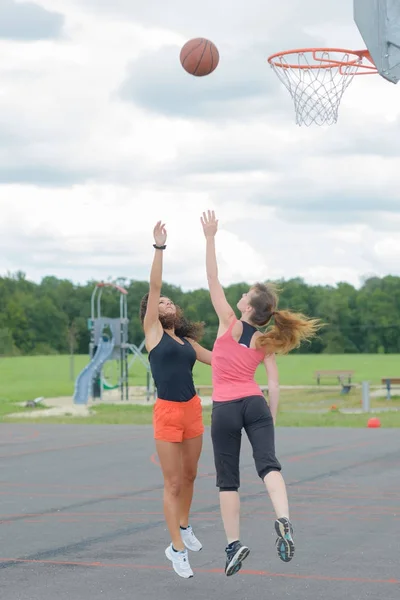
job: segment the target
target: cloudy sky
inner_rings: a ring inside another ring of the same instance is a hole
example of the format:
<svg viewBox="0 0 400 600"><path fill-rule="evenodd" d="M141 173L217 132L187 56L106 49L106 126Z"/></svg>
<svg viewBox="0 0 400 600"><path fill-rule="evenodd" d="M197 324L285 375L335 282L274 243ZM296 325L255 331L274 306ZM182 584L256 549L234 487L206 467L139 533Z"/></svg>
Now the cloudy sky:
<svg viewBox="0 0 400 600"><path fill-rule="evenodd" d="M166 222L169 235L164 279L188 289L205 286L204 240L199 220L202 210L215 209L221 225L217 241L222 283L302 276L309 283L333 284L344 280L358 286L364 275L400 274L400 195L399 142L400 88L376 76L355 78L343 97L338 124L331 127L297 127L291 98L265 61L268 55L279 50L307 46L365 46L354 22L350 0L287 0L283 2L248 0L205 0L198 4L181 0L42 0L33 2L0 0L0 274L22 270L35 282L49 274L79 282L121 277L147 280L152 254L152 227L159 218ZM201 36L213 40L220 52L220 65L210 77L196 78L186 74L179 62L179 50L188 39Z"/></svg>

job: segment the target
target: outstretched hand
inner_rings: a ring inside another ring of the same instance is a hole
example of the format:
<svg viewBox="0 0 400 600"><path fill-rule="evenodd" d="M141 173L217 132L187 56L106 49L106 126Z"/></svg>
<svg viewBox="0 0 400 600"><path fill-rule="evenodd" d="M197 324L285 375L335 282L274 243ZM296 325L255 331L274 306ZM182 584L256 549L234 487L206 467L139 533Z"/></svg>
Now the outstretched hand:
<svg viewBox="0 0 400 600"><path fill-rule="evenodd" d="M162 221L158 221L155 227L154 228L153 232L155 243L157 246L161 246L165 245L167 238L167 232L165 228L165 224L162 224Z"/></svg>
<svg viewBox="0 0 400 600"><path fill-rule="evenodd" d="M203 231L206 238L211 237L215 237L218 229L218 221L215 216L215 212L208 210L207 213L203 211L203 215L201 218L201 222L203 227Z"/></svg>

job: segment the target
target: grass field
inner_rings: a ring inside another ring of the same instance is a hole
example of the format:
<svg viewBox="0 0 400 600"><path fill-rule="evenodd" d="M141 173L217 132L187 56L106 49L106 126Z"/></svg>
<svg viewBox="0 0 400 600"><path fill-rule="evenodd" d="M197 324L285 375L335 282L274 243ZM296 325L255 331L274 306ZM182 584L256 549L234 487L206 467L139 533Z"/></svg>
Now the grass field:
<svg viewBox="0 0 400 600"><path fill-rule="evenodd" d="M6 415L26 410L15 403L43 396L47 398L73 395L74 383L70 378L70 364L68 356L51 356L47 357L25 357L0 360L0 421L8 420ZM365 427L368 415L362 414L346 414L342 410L361 409L361 389L353 389L349 395L340 395L340 389L335 380L327 380L323 382L335 386L334 390L322 385L318 388L281 390L278 426L320 426ZM367 379L372 384L379 385L382 377L400 377L400 355L292 355L278 358L281 385L292 385L315 386L314 371L318 369L351 369L355 371L353 381L357 383ZM42 418L45 423L140 424L151 423L153 409L149 406L115 405L96 405L96 413L87 418L66 417ZM144 367L136 361L130 373L130 385L145 385L146 375ZM195 381L198 386L211 384L210 368L198 363L195 368ZM390 403L384 398L371 398L371 407L376 408L400 408L400 396L394 396ZM400 427L400 412L381 413L380 418L383 427ZM75 361L75 378L88 361L87 356L76 356ZM260 384L266 384L265 372L261 368L256 376ZM210 410L207 406L204 411L205 423L209 424ZM333 404L340 412L330 411Z"/></svg>
<svg viewBox="0 0 400 600"><path fill-rule="evenodd" d="M296 398L296 403L292 403L287 395L283 392L277 422L277 427L366 427L369 418L377 415L367 414L348 414L340 412L340 408L348 408L353 404L359 405L356 398L350 401L347 407L345 401L341 403L336 402L339 412L331 411L328 406L325 412L317 413L308 407L299 407L297 403L298 399L307 400L306 394L302 393ZM151 425L153 410L152 406L140 406L129 404L124 405L108 404L102 404L95 407L95 413L88 417L73 417L67 415L63 417L47 417L40 419L41 408L36 409L39 416L32 422L39 423L99 425ZM398 408L399 412L381 413L379 417L382 427L400 427L400 396L393 399L392 405ZM31 417L9 419L6 415L11 412L23 412L25 408L19 407L17 411L14 406L7 402L1 404L0 417L0 422L5 422L32 423ZM203 410L204 421L205 425L210 425L211 415L211 406L206 406ZM314 398L321 410L321 399Z"/></svg>
<svg viewBox="0 0 400 600"><path fill-rule="evenodd" d="M23 401L42 396L46 397L73 396L74 383L70 378L70 360L68 356L29 357L7 358L0 359L0 397L13 401ZM354 382L360 382L367 379L372 384L380 384L381 377L400 377L400 355L350 355L291 355L278 358L281 385L314 385L316 382L313 375L315 370L320 369L334 370L341 369L355 370ZM211 381L211 374L210 367L199 363L195 365L194 376L197 385L209 385ZM135 362L130 372L130 385L145 385L146 381L145 369L139 362ZM76 356L74 361L75 365L75 378L88 361L88 356ZM265 371L260 367L256 378L261 385L266 383ZM336 384L335 380L324 380L323 383Z"/></svg>

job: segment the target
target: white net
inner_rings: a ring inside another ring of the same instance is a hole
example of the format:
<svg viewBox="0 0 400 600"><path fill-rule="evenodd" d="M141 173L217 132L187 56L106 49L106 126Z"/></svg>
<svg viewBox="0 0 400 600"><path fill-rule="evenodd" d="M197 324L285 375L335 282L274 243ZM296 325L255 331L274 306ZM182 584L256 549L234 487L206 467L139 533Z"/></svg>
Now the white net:
<svg viewBox="0 0 400 600"><path fill-rule="evenodd" d="M337 122L340 103L345 91L352 81L357 72L363 65L363 58L354 54L344 53L338 54L328 50L319 52L307 51L301 51L288 55L276 55L270 64L276 74L288 90L293 98L297 124L308 126L312 124L323 125L331 125Z"/></svg>

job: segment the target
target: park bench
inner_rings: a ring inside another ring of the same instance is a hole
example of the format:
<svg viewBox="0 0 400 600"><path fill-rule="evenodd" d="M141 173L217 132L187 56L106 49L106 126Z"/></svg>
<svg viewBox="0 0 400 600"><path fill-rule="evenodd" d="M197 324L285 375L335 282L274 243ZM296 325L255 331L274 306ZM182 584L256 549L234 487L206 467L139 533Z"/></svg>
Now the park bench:
<svg viewBox="0 0 400 600"><path fill-rule="evenodd" d="M351 383L351 379L354 374L354 370L319 370L314 372L314 376L317 380L319 386L321 378L336 378L342 387L341 394L348 394L353 386L355 385Z"/></svg>
<svg viewBox="0 0 400 600"><path fill-rule="evenodd" d="M400 385L400 377L398 378L382 378L381 380L381 384L386 385L387 393L387 400L391 400L391 391L392 385Z"/></svg>
<svg viewBox="0 0 400 600"><path fill-rule="evenodd" d="M211 396L213 388L212 385L199 385L197 386L196 387L196 391L197 395L201 397L204 396Z"/></svg>

